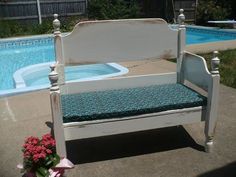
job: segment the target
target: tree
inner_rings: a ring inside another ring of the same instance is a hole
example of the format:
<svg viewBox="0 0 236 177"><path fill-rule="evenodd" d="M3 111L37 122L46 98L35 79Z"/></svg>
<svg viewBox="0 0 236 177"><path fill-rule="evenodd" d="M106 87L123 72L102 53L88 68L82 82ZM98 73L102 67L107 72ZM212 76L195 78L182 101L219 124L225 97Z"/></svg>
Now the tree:
<svg viewBox="0 0 236 177"><path fill-rule="evenodd" d="M223 5L223 4L222 0L221 1L213 0L200 0L197 9L197 16L196 14L197 19L196 20L197 24L202 25L206 25L208 20L224 20L228 19L231 15L231 9L229 5L228 7L228 4ZM229 1L231 0L227 0L225 1Z"/></svg>
<svg viewBox="0 0 236 177"><path fill-rule="evenodd" d="M236 1L234 0L218 0L217 3L223 7L227 8L227 10L230 10L229 18L231 19L235 19L236 21Z"/></svg>
<svg viewBox="0 0 236 177"><path fill-rule="evenodd" d="M128 0L115 0L117 1L111 0L90 0L88 6L88 17L92 19L118 19L131 18L135 18L139 15L140 11L140 9L137 4L136 1L132 0L126 1Z"/></svg>

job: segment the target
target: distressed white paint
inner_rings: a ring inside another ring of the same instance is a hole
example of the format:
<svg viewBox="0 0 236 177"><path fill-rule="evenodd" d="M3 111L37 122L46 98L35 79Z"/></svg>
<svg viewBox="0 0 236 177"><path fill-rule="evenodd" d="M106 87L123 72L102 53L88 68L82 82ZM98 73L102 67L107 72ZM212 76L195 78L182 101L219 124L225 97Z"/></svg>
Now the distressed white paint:
<svg viewBox="0 0 236 177"><path fill-rule="evenodd" d="M75 123L65 124L64 126L65 136L66 140L82 139L87 138L119 134L132 132L148 130L165 127L167 127L185 124L194 123L202 121L203 114L202 107L193 108L183 109L168 111L163 112L154 114L148 114L139 116L135 116L126 118L122 118L110 120L106 120L94 121Z"/></svg>
<svg viewBox="0 0 236 177"><path fill-rule="evenodd" d="M65 80L64 65L63 57L62 42L62 36L60 30L60 26L61 24L59 20L58 19L58 15L56 14L54 14L53 29L54 27L54 42L55 50L56 64L56 69L59 75L59 84L64 84Z"/></svg>
<svg viewBox="0 0 236 177"><path fill-rule="evenodd" d="M219 67L220 61L217 55L218 55L218 51L214 51L214 54L211 63L212 82L211 83L209 86L208 90L208 94L207 113L205 126L206 146L206 150L207 152L211 152L213 149L213 139L215 132L216 125L217 119L218 106L219 96L220 77L219 72Z"/></svg>
<svg viewBox="0 0 236 177"><path fill-rule="evenodd" d="M78 82L74 82L68 83L65 85L60 86L61 92L61 94L70 94L87 92L94 91L100 91L116 89L142 87L154 85L160 85L165 84L176 83L176 73L167 73L165 74L154 74L150 75L132 76L125 77L111 78L106 79L102 80L86 81Z"/></svg>
<svg viewBox="0 0 236 177"><path fill-rule="evenodd" d="M214 129L216 121L219 86L219 75L217 67L218 59L213 60L213 73L208 71L204 58L184 51L185 49L185 30L183 9L179 17L179 29L175 31L169 29L165 21L160 19L143 19L117 20L86 22L79 23L68 36L62 37L60 33L60 23L55 14L54 27L54 32L57 62L49 77L52 85L50 92L51 104L54 127L54 131L57 142L57 151L62 157L66 155L65 139L68 140L110 135L165 127L197 122L206 121L205 131L206 137L206 151L208 151L213 144ZM116 119L89 121L62 124L62 114L60 104L60 94L68 94L115 89L138 87L171 83L184 83L183 80L187 80L208 92L208 103L206 108L199 107L168 111L163 112ZM177 73L154 74L154 75L133 76L125 78L114 78L97 81L88 81L64 84L64 65L71 64L98 62L123 61L143 59L158 57L165 58L173 57L177 55ZM58 72L60 77L58 82ZM60 83L60 91L58 85Z"/></svg>
<svg viewBox="0 0 236 177"><path fill-rule="evenodd" d="M50 83L51 81L50 96L51 109L53 125L54 135L56 142L56 148L57 152L60 156L61 157L66 157L66 150L64 132L63 127L62 114L61 107L60 92L58 84L58 74L56 71L56 67L57 66L53 65L49 67L51 67L51 71L49 75Z"/></svg>
<svg viewBox="0 0 236 177"><path fill-rule="evenodd" d="M82 126L84 126L92 124L104 123L109 122L124 121L133 119L138 119L152 117L163 116L169 114L179 114L187 112L189 113L194 112L202 112L202 114L201 121L205 121L204 116L206 113L206 108L201 106L197 106L199 107L188 108L172 110L165 111L154 113L144 114L135 116L131 116L119 118L101 119L102 120L85 121L79 122L63 123L64 127Z"/></svg>
<svg viewBox="0 0 236 177"><path fill-rule="evenodd" d="M185 15L183 14L184 10L182 9L180 9L180 15L178 17L179 28L178 29L178 47L177 64L177 70L176 68L177 74L177 82L179 83L183 83L183 78L181 70L183 57L186 45L186 27L184 23L185 23Z"/></svg>
<svg viewBox="0 0 236 177"><path fill-rule="evenodd" d="M76 25L72 33L66 36L62 37L63 49L63 59L66 64L90 63L93 62L117 62L133 60L137 60L155 58L172 58L177 57L177 45L178 31L170 29L165 21L161 19L128 19L124 20L114 20L96 21L82 22Z"/></svg>
<svg viewBox="0 0 236 177"><path fill-rule="evenodd" d="M206 91L208 90L208 88L212 81L212 78L211 74L208 70L206 62L204 58L194 54L187 52L185 52L183 58L181 70L183 80L187 80L192 83L198 86Z"/></svg>

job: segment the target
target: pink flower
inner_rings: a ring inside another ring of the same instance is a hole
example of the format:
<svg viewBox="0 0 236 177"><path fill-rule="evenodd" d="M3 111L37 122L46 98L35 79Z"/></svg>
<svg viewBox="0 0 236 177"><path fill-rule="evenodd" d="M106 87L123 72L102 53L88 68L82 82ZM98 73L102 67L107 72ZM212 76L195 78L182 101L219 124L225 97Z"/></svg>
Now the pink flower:
<svg viewBox="0 0 236 177"><path fill-rule="evenodd" d="M39 158L39 154L35 154L34 156L33 154L33 160L34 162L38 162L40 157Z"/></svg>
<svg viewBox="0 0 236 177"><path fill-rule="evenodd" d="M46 157L46 153L42 152L39 154L39 156L41 159L45 159Z"/></svg>
<svg viewBox="0 0 236 177"><path fill-rule="evenodd" d="M25 142L27 144L37 145L39 142L39 138L31 136L32 137L27 138Z"/></svg>
<svg viewBox="0 0 236 177"><path fill-rule="evenodd" d="M52 134L46 134L42 136L42 140L49 140L53 139L51 135Z"/></svg>
<svg viewBox="0 0 236 177"><path fill-rule="evenodd" d="M42 139L41 144L47 148L51 147L55 147L56 144L54 139L49 139L47 140L43 140Z"/></svg>
<svg viewBox="0 0 236 177"><path fill-rule="evenodd" d="M52 154L52 151L50 149L46 149L46 153L48 154Z"/></svg>
<svg viewBox="0 0 236 177"><path fill-rule="evenodd" d="M25 157L23 158L30 158L30 153L29 152L25 152L23 156Z"/></svg>
<svg viewBox="0 0 236 177"><path fill-rule="evenodd" d="M30 168L31 169L37 168L39 166L44 165L46 157L50 155L51 154L56 154L55 148L56 144L56 143L51 134L44 134L41 139L32 136L28 137L25 141L25 143L22 147L24 148L22 149L23 153L24 161L28 163L29 161L32 166ZM29 169L29 167L27 167L27 171Z"/></svg>

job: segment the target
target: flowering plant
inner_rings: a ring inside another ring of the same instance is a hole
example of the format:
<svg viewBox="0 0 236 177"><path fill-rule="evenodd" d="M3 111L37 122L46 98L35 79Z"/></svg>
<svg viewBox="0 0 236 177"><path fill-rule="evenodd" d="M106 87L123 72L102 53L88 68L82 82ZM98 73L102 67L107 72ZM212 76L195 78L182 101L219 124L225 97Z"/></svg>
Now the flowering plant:
<svg viewBox="0 0 236 177"><path fill-rule="evenodd" d="M22 149L23 153L23 165L18 165L18 168L22 169L22 174L23 172L25 176L40 177L47 177L51 176L54 174L53 176L60 176L64 173L64 169L67 168L72 168L73 164L66 159L63 159L62 161L56 152L56 147L55 141L51 135L52 134L44 134L41 139L32 136L26 139ZM57 175L53 170L57 168L62 168L58 171ZM65 166L65 160L68 165L68 161L69 162L69 166ZM62 162L64 164L58 164Z"/></svg>

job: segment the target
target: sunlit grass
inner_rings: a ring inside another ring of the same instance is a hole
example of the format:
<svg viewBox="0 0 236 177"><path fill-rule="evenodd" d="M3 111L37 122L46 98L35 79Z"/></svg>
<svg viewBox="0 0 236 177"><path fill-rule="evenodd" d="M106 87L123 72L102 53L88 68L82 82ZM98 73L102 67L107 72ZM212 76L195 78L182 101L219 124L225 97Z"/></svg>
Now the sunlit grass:
<svg viewBox="0 0 236 177"><path fill-rule="evenodd" d="M236 88L236 49L233 50L220 51L219 53L220 65L220 69L221 83L227 86L231 87ZM213 57L213 52L205 54L198 54L206 59L208 66L210 72L211 69L210 65L211 66L210 62ZM176 62L176 59L172 59L170 60L167 61Z"/></svg>
<svg viewBox="0 0 236 177"><path fill-rule="evenodd" d="M236 49L232 50L223 51L219 52L220 64L220 69L221 83L227 86L229 86L235 88L236 88ZM199 54L202 56L207 60L208 66L210 69L210 62L213 55L212 53L207 53L209 54Z"/></svg>

